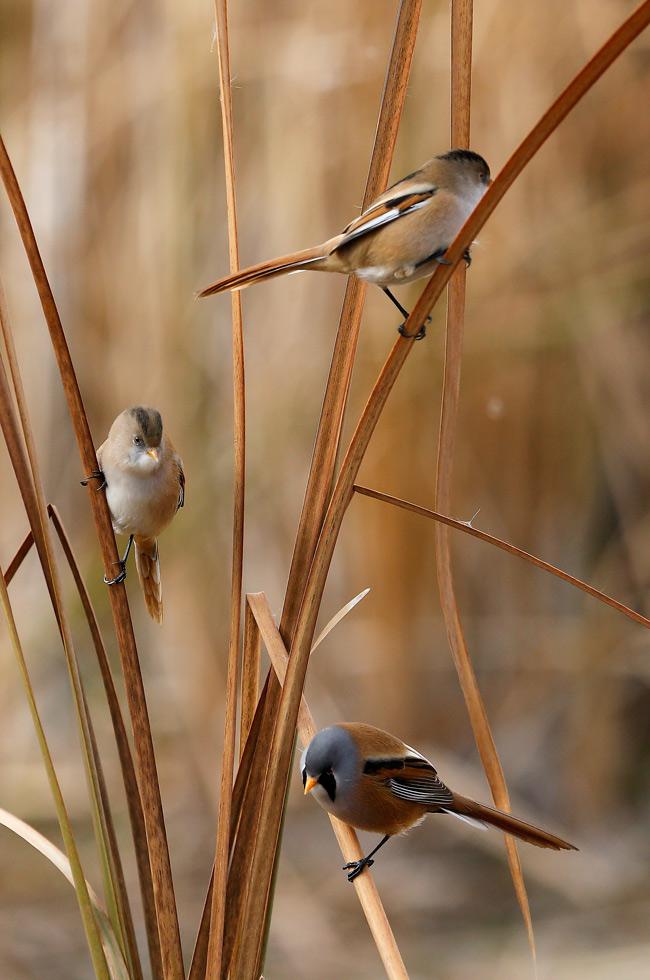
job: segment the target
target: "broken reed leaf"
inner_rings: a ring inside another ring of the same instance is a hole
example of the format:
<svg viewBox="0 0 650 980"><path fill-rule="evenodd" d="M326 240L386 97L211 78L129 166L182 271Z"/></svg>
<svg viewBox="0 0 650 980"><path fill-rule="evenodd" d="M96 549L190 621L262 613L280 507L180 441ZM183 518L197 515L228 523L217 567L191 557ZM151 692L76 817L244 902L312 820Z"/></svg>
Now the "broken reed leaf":
<svg viewBox="0 0 650 980"><path fill-rule="evenodd" d="M184 972L174 891L153 743L139 661L125 587L121 584L107 590L121 659L134 741L136 767L147 831L147 844L156 904L156 919L166 980L183 980ZM48 329L80 455L82 472L91 474L97 467L96 456L84 406L63 328L23 197L3 140L0 135L0 173L19 231L36 286ZM105 572L110 572L118 557L117 549L105 495L95 492L91 486L87 493L103 558ZM36 547L40 546L36 535Z"/></svg>
<svg viewBox="0 0 650 980"><path fill-rule="evenodd" d="M75 887L74 877L69 859L60 849L33 827L10 812L0 808L0 824L12 832L41 854ZM131 980L120 948L105 910L89 883L86 880L86 886L100 933L105 956L112 980Z"/></svg>
<svg viewBox="0 0 650 980"><path fill-rule="evenodd" d="M387 975L392 980L408 980L408 975L373 877L369 870L354 880L353 884ZM247 595L247 604L252 611L279 683L283 685L288 659L286 648L274 620L266 595L261 593ZM359 860L364 856L354 828L328 815L346 863ZM301 714L298 721L298 733L304 748L316 734L317 729L309 708L303 697ZM370 590L366 590L343 608L353 607ZM336 624L333 619L329 625L331 629ZM340 622L341 614L337 614L336 620Z"/></svg>
<svg viewBox="0 0 650 980"><path fill-rule="evenodd" d="M245 378L242 309L240 292L231 292L232 339L233 359L232 370L234 429L233 546L231 568L231 586L223 748L216 834L206 980L218 980L221 970L226 894L229 858L233 779L236 751L238 673L240 644L244 534L245 478ZM233 135L231 80L227 0L215 0L216 31L224 155L230 271L239 269L239 256Z"/></svg>
<svg viewBox="0 0 650 980"><path fill-rule="evenodd" d="M0 573L0 600L24 690L53 798L59 826L70 863L79 908L93 966L97 980L111 980L98 928L72 828L66 808L46 736L39 714L28 668L24 656L4 578Z"/></svg>
<svg viewBox="0 0 650 980"><path fill-rule="evenodd" d="M349 280L347 287L325 392L291 565L279 631L289 646L299 612L304 586L316 547L333 484L343 419L356 351L365 287L357 280ZM421 0L401 0L382 98L364 201L368 203L386 186L407 89L421 8ZM268 696L264 695L258 710L263 713L259 736L259 753L255 757L249 787L260 787L264 780L269 749L279 702L280 690L272 672L267 686ZM247 869L253 857L252 838L237 836L236 849L241 849ZM279 824L272 846L273 853L277 853ZM252 806L252 801L244 796L244 806ZM241 920L238 916L233 924L236 928ZM246 924L251 936L250 923ZM261 955L261 938L258 959Z"/></svg>
<svg viewBox="0 0 650 980"><path fill-rule="evenodd" d="M338 611L326 625L312 644L311 652L312 654L327 636L344 617L355 608L356 605L369 594L371 588L366 588L347 603Z"/></svg>
<svg viewBox="0 0 650 980"><path fill-rule="evenodd" d="M354 489L355 493L373 498L446 525L494 546L525 561L553 575L623 614L628 618L646 628L650 628L650 619L616 599L565 571L536 556L521 549L506 541L484 531L475 528L471 522L460 521L414 503L356 483Z"/></svg>
<svg viewBox="0 0 650 980"><path fill-rule="evenodd" d="M448 641L479 753L496 806L509 810L509 796L504 774L465 638L455 591L447 526L437 523L434 529L438 590ZM449 510L451 502L453 464L460 388L466 293L466 269L462 263L455 270L448 284L443 381L436 473L435 501L438 509ZM469 149L470 142L473 0L451 0L451 145ZM509 870L526 929L533 962L536 963L536 948L528 898L517 847L513 839L506 835L505 841Z"/></svg>
<svg viewBox="0 0 650 980"><path fill-rule="evenodd" d="M290 651L290 659L270 747L265 741L264 748L267 776L260 795L260 781L255 782L260 819L255 831L253 857L249 879L255 882L255 892L249 891L245 917L247 929L254 937L264 917L267 890L264 883L270 879L281 818L282 802L292 755L294 733L316 619L331 559L343 518L352 495L354 482L372 434L394 384L413 346L413 341L400 336L394 345L373 388L353 435L335 485L311 566ZM464 252L513 182L554 130L603 73L650 21L650 0L646 0L610 37L597 53L569 84L516 150L491 185L447 251L452 266L439 266L429 280L418 302L406 322L405 331L414 335L425 321ZM238 961L237 977L256 979L258 959L248 942L245 954Z"/></svg>
<svg viewBox="0 0 650 980"><path fill-rule="evenodd" d="M1 355L2 369L0 375L3 432L11 432L10 456L17 481L23 484L21 495L32 502L28 514L33 536L41 542L38 552L60 634L72 693L86 777L94 835L99 855L108 910L115 933L135 979L140 980L142 974L133 924L113 822L91 716L88 710L81 674L62 596L61 578L54 548L35 442L14 343L12 330L4 300L4 291L0 282L0 324L18 412L16 416L8 387L8 380Z"/></svg>

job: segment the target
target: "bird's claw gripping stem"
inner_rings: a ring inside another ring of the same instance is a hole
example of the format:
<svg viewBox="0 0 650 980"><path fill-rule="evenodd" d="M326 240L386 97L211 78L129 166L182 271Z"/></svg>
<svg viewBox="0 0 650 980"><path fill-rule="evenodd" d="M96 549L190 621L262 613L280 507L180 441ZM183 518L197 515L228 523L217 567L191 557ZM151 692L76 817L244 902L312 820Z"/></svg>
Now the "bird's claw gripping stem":
<svg viewBox="0 0 650 980"><path fill-rule="evenodd" d="M93 470L89 476L79 482L82 486L86 486L94 479L99 481L99 485L95 489L99 491L103 490L107 485L104 473L100 470Z"/></svg>

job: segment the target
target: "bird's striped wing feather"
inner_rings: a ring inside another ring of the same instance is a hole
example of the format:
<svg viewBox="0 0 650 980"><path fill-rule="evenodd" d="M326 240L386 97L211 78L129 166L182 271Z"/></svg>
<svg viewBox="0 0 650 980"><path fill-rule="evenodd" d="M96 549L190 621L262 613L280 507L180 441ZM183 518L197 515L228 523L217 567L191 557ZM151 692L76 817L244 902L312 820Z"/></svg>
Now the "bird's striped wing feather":
<svg viewBox="0 0 650 980"><path fill-rule="evenodd" d="M398 184L394 189L395 193L385 195L346 227L343 232L343 236L336 246L335 251L373 230L396 220L414 211L427 205L436 192L436 187L432 185L426 185L400 192Z"/></svg>
<svg viewBox="0 0 650 980"><path fill-rule="evenodd" d="M394 795L403 800L428 806L449 807L453 802L453 794L438 777L435 768L421 755L415 755L399 758L372 759L365 763L364 774L383 780Z"/></svg>

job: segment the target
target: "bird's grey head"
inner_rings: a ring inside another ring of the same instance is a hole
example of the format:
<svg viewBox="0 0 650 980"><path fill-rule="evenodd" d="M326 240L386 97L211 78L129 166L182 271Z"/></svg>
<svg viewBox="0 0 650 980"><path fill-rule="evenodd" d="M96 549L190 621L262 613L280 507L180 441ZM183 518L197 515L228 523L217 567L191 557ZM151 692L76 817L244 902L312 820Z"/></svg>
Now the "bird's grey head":
<svg viewBox="0 0 650 980"><path fill-rule="evenodd" d="M335 725L324 729L315 735L303 755L302 762L302 774L303 786L308 793L317 784L321 785L333 803L338 790L357 777L360 764L357 746L349 732L345 728Z"/></svg>
<svg viewBox="0 0 650 980"><path fill-rule="evenodd" d="M447 161L456 168L460 168L460 172L465 174L467 178L471 180L487 187L491 181L490 170L488 165L484 158L478 154L472 151L464 149L453 149L439 156L438 159Z"/></svg>

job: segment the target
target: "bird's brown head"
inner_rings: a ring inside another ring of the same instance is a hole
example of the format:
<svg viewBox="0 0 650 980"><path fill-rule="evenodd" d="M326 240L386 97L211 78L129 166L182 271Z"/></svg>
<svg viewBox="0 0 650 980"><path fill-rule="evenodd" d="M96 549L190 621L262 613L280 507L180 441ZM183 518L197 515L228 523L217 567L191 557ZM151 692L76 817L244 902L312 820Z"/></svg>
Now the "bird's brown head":
<svg viewBox="0 0 650 980"><path fill-rule="evenodd" d="M461 179L473 182L486 188L491 182L490 168L484 158L471 150L463 149L453 149L441 155L437 159L446 162L450 171L457 175Z"/></svg>
<svg viewBox="0 0 650 980"><path fill-rule="evenodd" d="M161 415L156 409L140 406L136 406L127 409L118 416L112 426L109 439L120 453L125 455L129 466L144 472L155 470L160 465L163 439L163 425Z"/></svg>

